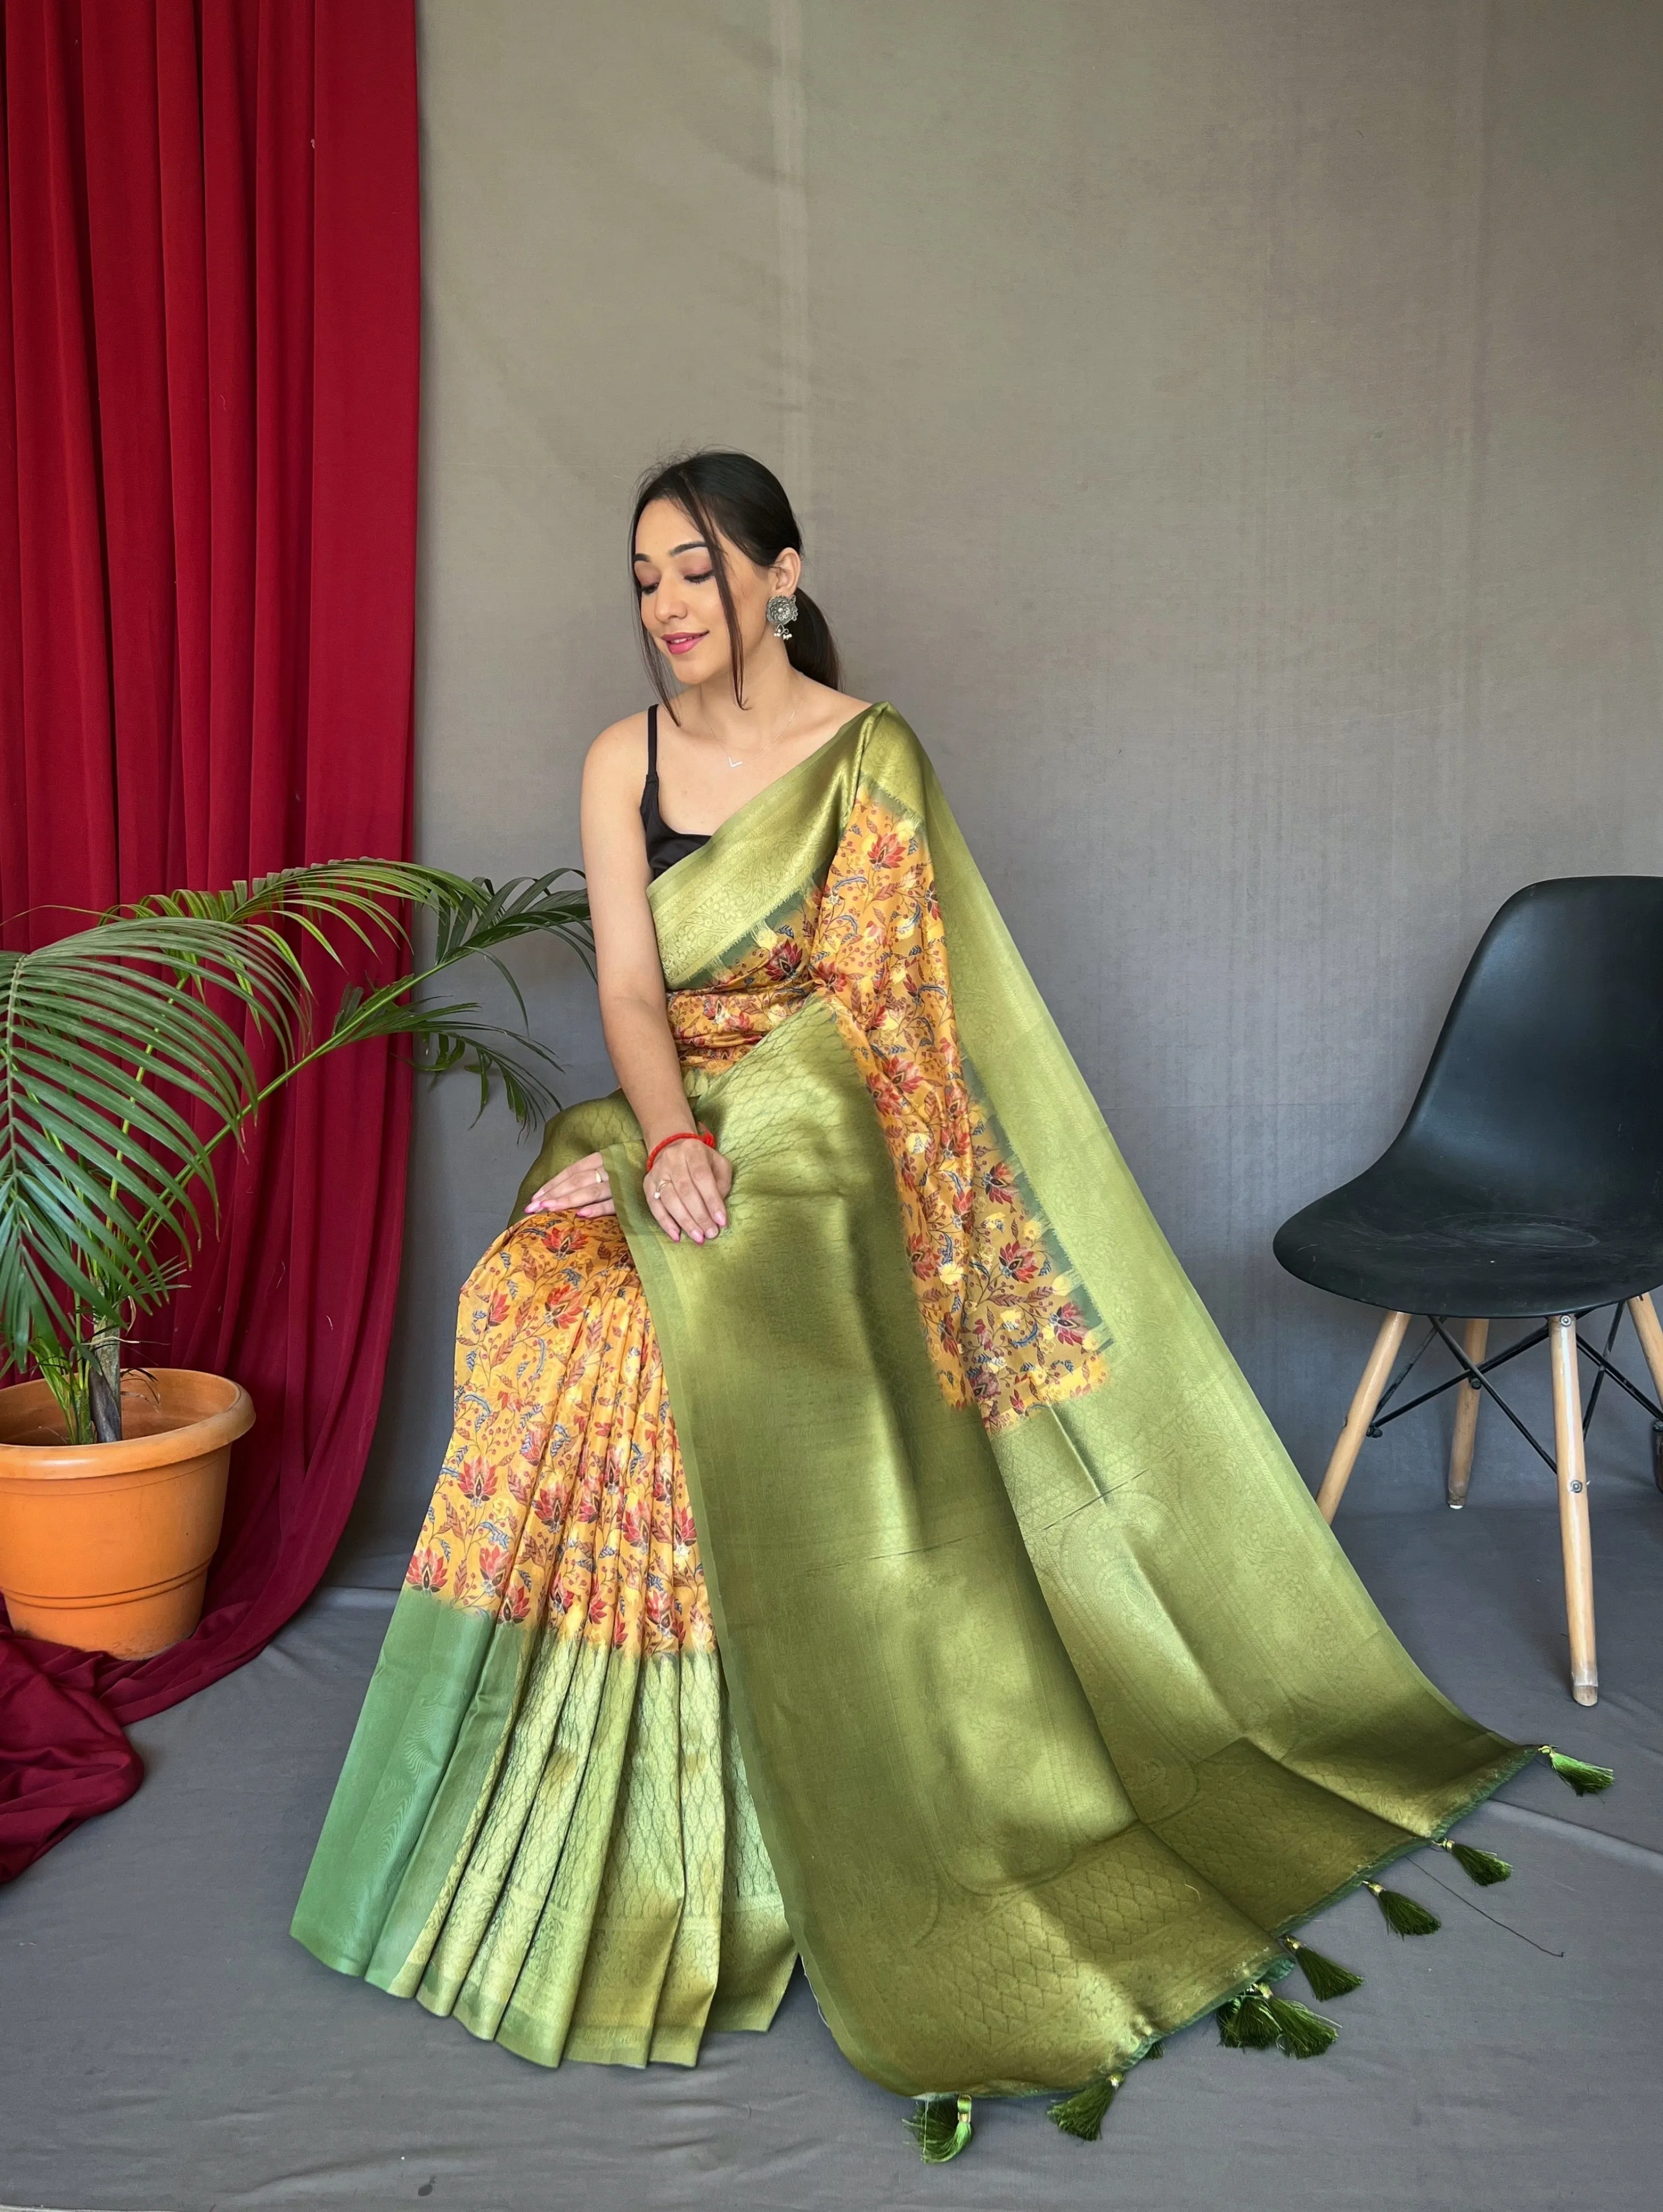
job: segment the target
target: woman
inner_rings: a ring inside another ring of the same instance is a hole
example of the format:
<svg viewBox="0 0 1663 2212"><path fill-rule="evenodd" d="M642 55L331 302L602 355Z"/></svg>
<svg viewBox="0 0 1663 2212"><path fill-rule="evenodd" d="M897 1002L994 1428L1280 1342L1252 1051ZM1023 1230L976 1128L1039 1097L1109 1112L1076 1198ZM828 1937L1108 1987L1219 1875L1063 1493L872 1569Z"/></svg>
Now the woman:
<svg viewBox="0 0 1663 2212"><path fill-rule="evenodd" d="M622 1090L552 1122L516 1222L483 1259L460 1299L455 1433L298 1911L294 1932L320 1957L539 2060L694 2061L708 2027L767 2027L799 1954L839 2045L870 2076L913 2099L926 2156L949 2157L968 2139L971 2095L1072 2089L1053 2117L1091 2136L1120 2077L1167 2033L1214 2010L1225 2040L1313 2054L1333 2031L1274 1989L1298 1955L1320 1996L1356 1984L1289 1931L1363 1880L1405 1933L1437 1924L1371 1877L1446 1828L1534 1754L1475 1727L1423 1680L1372 1607L1144 1207L978 877L916 739L895 709L846 695L827 624L800 586L800 536L781 486L747 457L705 453L658 471L637 497L630 555L659 705L603 732L585 771L583 821L606 1036Z"/></svg>

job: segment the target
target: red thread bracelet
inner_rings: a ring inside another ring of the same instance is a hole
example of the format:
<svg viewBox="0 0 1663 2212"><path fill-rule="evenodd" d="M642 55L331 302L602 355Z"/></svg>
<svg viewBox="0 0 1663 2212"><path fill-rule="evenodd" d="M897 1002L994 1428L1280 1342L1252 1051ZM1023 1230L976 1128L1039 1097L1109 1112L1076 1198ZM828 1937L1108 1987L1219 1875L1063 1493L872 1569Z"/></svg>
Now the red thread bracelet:
<svg viewBox="0 0 1663 2212"><path fill-rule="evenodd" d="M667 1148L682 1140L698 1140L714 1151L716 1140L710 1133L698 1130L675 1133L661 1140L651 1149L647 1157L646 1171L650 1173L658 1157Z"/></svg>

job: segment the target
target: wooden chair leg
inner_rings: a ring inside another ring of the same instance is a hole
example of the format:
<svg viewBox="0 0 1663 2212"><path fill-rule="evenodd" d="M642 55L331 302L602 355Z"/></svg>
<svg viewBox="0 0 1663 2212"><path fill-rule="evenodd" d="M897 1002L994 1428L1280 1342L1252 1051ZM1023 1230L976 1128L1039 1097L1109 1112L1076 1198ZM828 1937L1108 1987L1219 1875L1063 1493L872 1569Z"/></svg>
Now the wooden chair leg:
<svg viewBox="0 0 1663 2212"><path fill-rule="evenodd" d="M1557 1477L1567 1615L1569 1638L1573 1698L1582 1705L1597 1702L1598 1686L1590 1534L1575 1317L1563 1314L1549 1319L1553 1390Z"/></svg>
<svg viewBox="0 0 1663 2212"><path fill-rule="evenodd" d="M1411 1316L1407 1312L1393 1311L1386 1315L1323 1479L1317 1502L1326 1521L1332 1523L1400 1346Z"/></svg>
<svg viewBox="0 0 1663 2212"><path fill-rule="evenodd" d="M1659 1320L1650 1293L1628 1301L1628 1310L1641 1343L1659 1400L1663 1401L1663 1325Z"/></svg>
<svg viewBox="0 0 1663 2212"><path fill-rule="evenodd" d="M1454 1427L1447 1483L1447 1500L1451 1510L1460 1510L1466 1500L1483 1391L1469 1380L1458 1387ZM1469 1362L1480 1366L1485 1358L1490 1327L1489 1319L1472 1318L1466 1321L1462 1346Z"/></svg>

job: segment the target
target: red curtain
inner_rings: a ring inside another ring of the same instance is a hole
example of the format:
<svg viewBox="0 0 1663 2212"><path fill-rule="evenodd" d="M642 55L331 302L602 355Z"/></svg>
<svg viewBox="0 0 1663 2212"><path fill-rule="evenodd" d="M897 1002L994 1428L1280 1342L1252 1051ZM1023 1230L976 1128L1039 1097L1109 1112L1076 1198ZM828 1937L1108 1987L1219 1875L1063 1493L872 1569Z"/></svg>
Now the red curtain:
<svg viewBox="0 0 1663 2212"><path fill-rule="evenodd" d="M0 236L0 904L12 946L42 941L76 925L59 907L96 908L177 884L213 887L304 860L409 853L419 315L417 127L413 0L3 0L5 166ZM145 1358L233 1374L252 1392L258 1425L234 1450L226 1524L199 1632L151 1661L127 1663L0 1638L0 1873L14 1873L76 1821L136 1788L139 1768L118 1727L185 1697L252 1656L313 1589L345 1523L376 1419L399 1261L410 1079L388 1047L370 1043L323 1065L275 1104L222 1183L223 1226L172 1310L145 1327Z"/></svg>

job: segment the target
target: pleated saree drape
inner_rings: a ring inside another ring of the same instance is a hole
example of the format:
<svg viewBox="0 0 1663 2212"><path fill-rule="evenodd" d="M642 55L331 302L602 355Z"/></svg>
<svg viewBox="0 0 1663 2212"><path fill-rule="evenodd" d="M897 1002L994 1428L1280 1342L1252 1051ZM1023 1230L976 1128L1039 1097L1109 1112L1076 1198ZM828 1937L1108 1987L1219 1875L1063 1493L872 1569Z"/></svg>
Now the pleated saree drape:
<svg viewBox="0 0 1663 2212"><path fill-rule="evenodd" d="M621 1095L574 1109L553 1123L526 1188L592 1148L604 1151L619 1208L616 1223L536 1217L507 1231L463 1294L455 1437L296 1917L295 1933L329 1963L461 2016L531 2057L692 2057L705 2025L766 2025L797 1953L842 2051L871 2077L905 2094L1020 2093L1101 2078L1284 1962L1281 1936L1398 1855L1422 1847L1533 1755L1460 1715L1415 1668L1363 1592L1149 1214L999 920L907 725L878 706L755 799L652 889L652 906L689 1098L736 1170L726 1231L702 1248L664 1238L644 1208L640 1135Z"/></svg>

